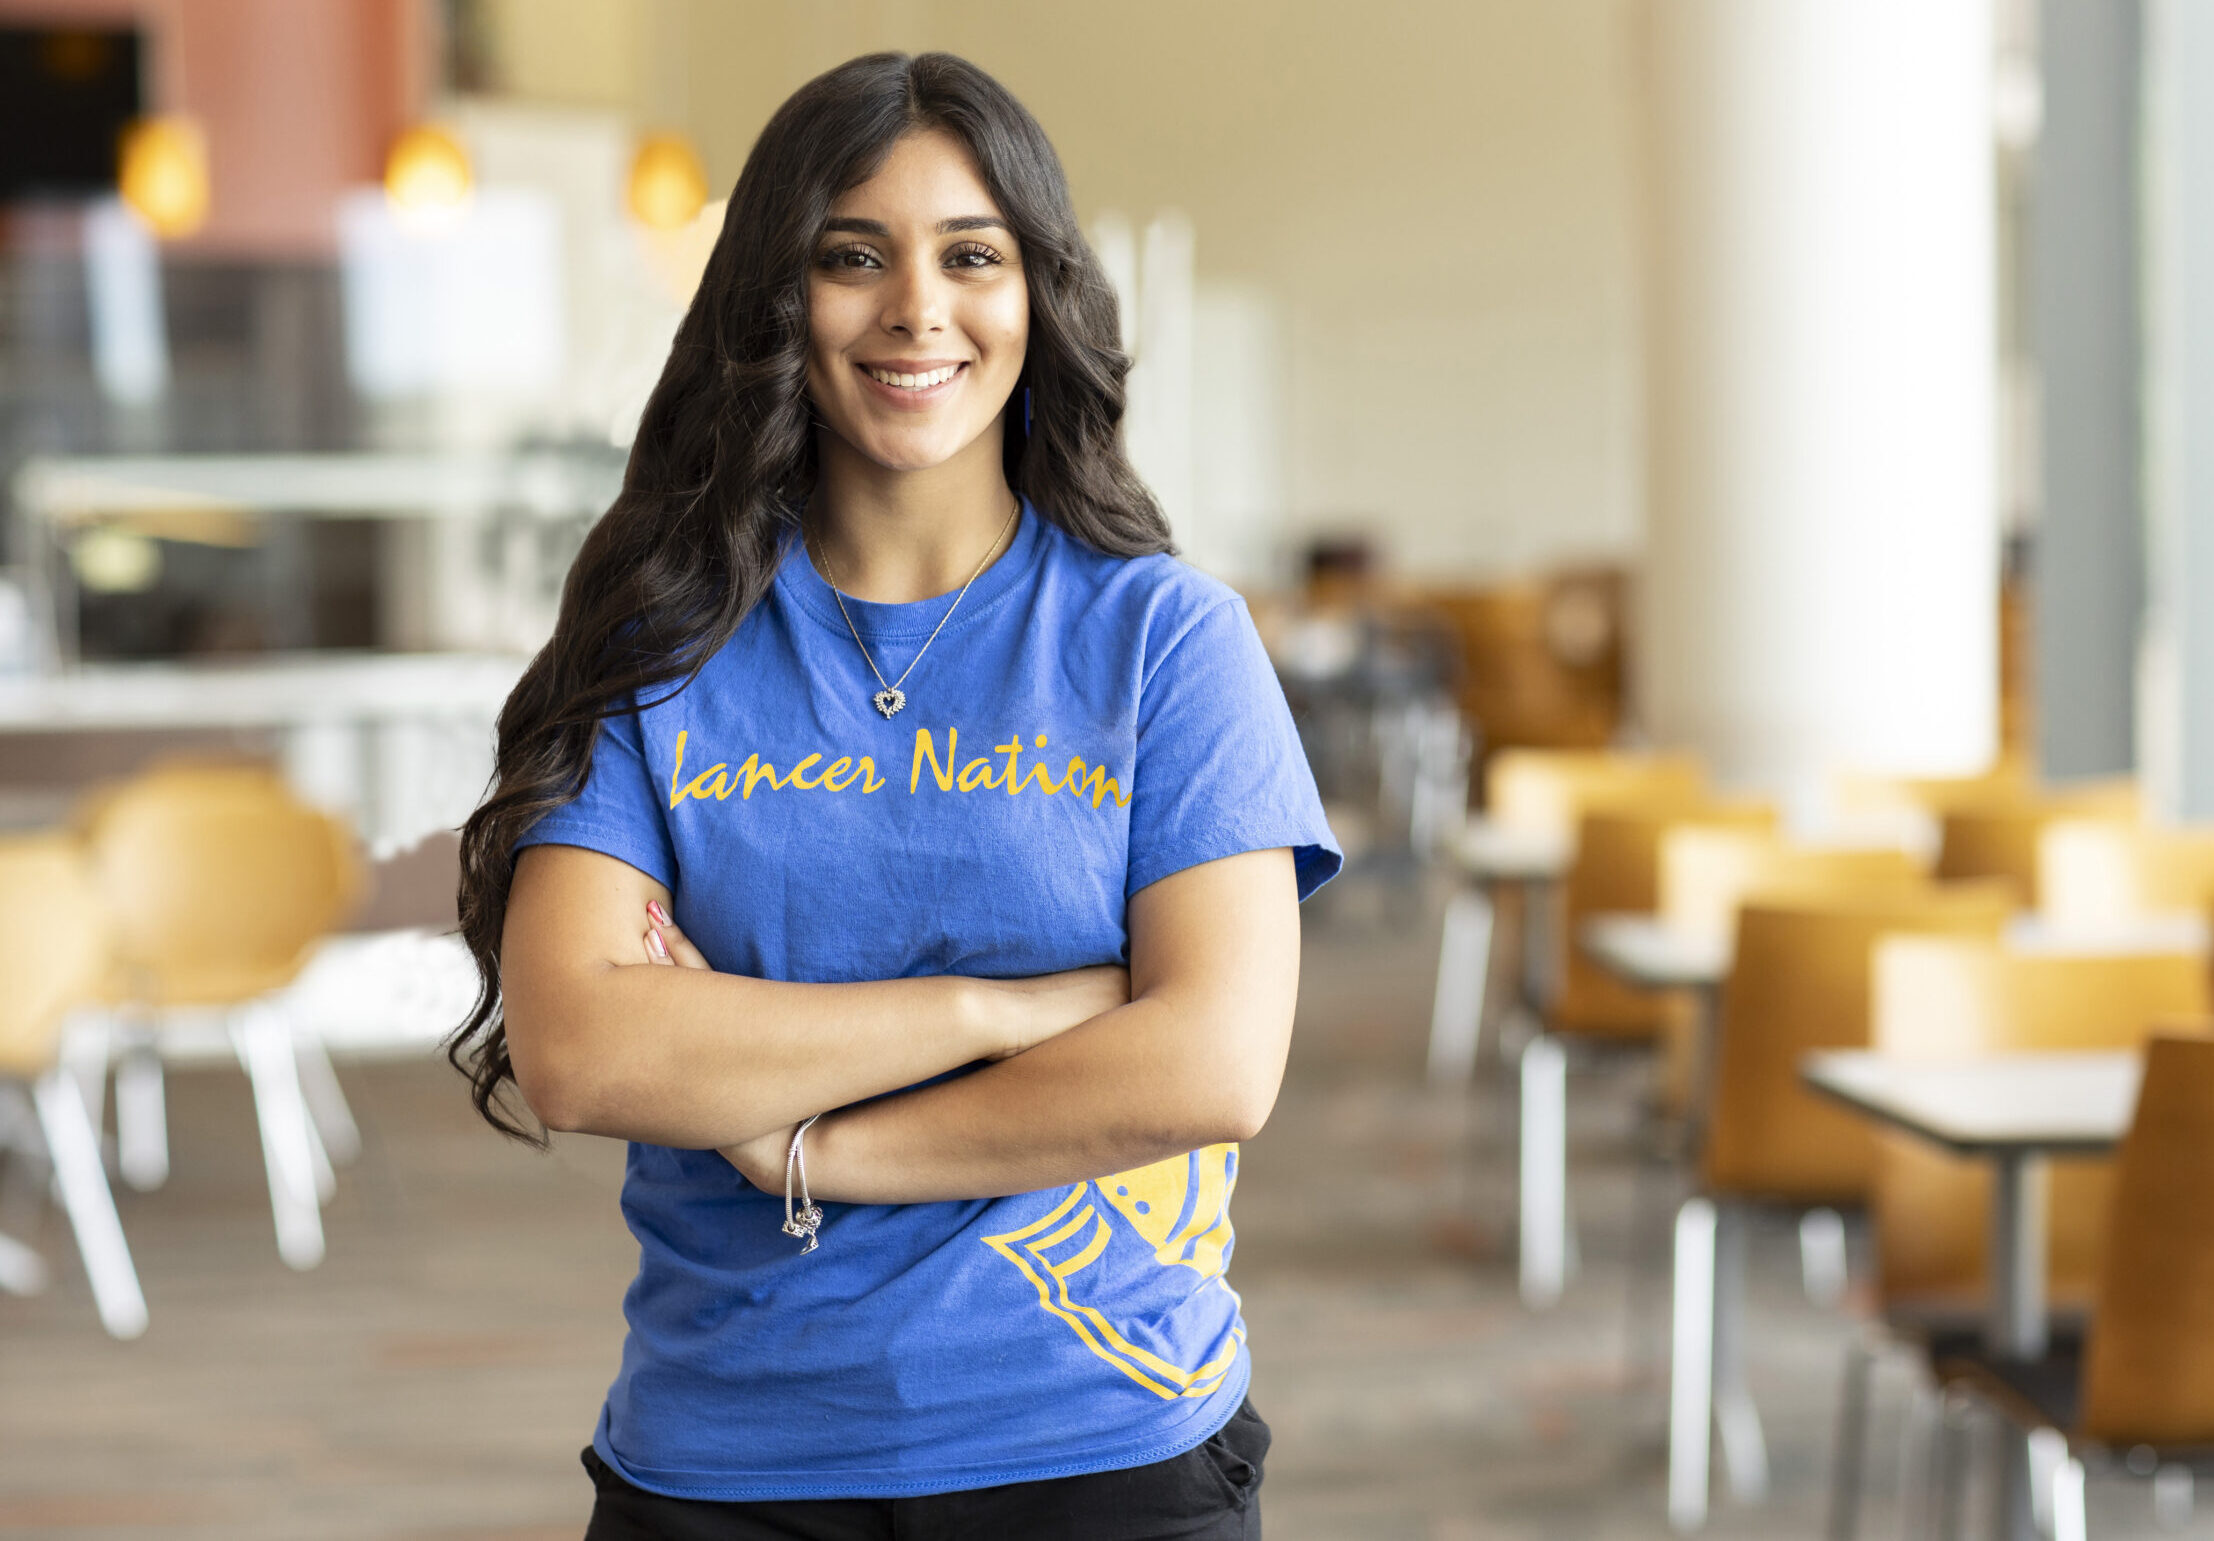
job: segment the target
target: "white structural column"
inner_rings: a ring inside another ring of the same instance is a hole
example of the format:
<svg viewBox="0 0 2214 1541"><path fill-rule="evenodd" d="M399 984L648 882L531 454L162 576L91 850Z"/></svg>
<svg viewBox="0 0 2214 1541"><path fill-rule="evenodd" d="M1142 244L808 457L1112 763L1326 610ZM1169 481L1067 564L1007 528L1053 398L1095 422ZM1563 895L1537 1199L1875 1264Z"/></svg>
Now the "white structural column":
<svg viewBox="0 0 2214 1541"><path fill-rule="evenodd" d="M1646 107L1649 551L1640 666L1643 716L1659 740L1703 750L1726 781L1788 795L1809 793L1837 769L1937 774L1979 769L1996 750L1998 527L1994 491L1994 214L1990 15L1978 0L1656 0L1642 12Z"/></svg>
<svg viewBox="0 0 2214 1541"><path fill-rule="evenodd" d="M2159 807L2173 817L2214 820L2214 435L2207 427L2214 416L2214 93L2205 84L2214 65L2214 7L2197 0L2150 0L2145 17L2146 293L2147 616L2140 675L2140 767Z"/></svg>

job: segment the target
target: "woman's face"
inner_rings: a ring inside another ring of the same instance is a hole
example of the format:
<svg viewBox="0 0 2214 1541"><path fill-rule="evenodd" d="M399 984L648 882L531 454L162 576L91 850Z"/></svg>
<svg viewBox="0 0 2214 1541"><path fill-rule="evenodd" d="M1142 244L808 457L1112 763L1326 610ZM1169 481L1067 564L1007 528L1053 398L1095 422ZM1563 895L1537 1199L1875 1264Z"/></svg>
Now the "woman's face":
<svg viewBox="0 0 2214 1541"><path fill-rule="evenodd" d="M1019 376L1026 350L1029 308L1021 251L964 145L942 130L911 133L894 146L875 175L836 199L816 249L809 286L809 396L829 430L866 459L890 470L919 470L946 463L994 428Z"/></svg>

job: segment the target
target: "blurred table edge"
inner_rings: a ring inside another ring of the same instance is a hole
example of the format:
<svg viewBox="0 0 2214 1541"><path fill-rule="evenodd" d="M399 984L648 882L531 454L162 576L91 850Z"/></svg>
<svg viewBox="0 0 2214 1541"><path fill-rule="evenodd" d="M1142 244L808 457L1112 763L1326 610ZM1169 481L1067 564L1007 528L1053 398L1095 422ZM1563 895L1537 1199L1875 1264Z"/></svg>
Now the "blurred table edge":
<svg viewBox="0 0 2214 1541"><path fill-rule="evenodd" d="M20 465L9 486L17 510L30 520L56 525L135 514L186 513L279 514L350 518L476 516L500 509L553 519L598 516L620 490L623 462L620 454L593 445L535 447L499 452L33 456Z"/></svg>
<svg viewBox="0 0 2214 1541"><path fill-rule="evenodd" d="M1623 982L1647 990L1717 988L1726 977L1733 957L1728 938L1707 936L1667 922L1655 916L1635 913L1604 913L1588 917L1579 928L1578 941L1591 960Z"/></svg>
<svg viewBox="0 0 2214 1541"><path fill-rule="evenodd" d="M0 733L37 733L217 727L282 728L398 716L413 719L491 720L512 690L529 660L517 654L338 652L263 655L240 660L92 663L52 672L0 677Z"/></svg>
<svg viewBox="0 0 2214 1541"><path fill-rule="evenodd" d="M1922 1063L1864 1049L1813 1052L1801 1061L1801 1081L1812 1090L1871 1119L1965 1156L2032 1155L2099 1155L2111 1152L2128 1129L2141 1073L2141 1057L2134 1051L2030 1051Z"/></svg>

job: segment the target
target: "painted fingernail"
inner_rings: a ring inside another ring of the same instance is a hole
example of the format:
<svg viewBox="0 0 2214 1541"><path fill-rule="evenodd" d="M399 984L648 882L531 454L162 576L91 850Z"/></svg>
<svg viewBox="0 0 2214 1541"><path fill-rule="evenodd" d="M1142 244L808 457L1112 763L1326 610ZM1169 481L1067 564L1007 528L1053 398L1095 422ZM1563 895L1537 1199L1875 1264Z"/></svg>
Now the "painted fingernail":
<svg viewBox="0 0 2214 1541"><path fill-rule="evenodd" d="M649 930L648 938L650 947L656 956L665 961L670 957L658 928Z"/></svg>
<svg viewBox="0 0 2214 1541"><path fill-rule="evenodd" d="M672 924L670 917L657 900L649 900L647 908L650 916L658 925L668 925Z"/></svg>

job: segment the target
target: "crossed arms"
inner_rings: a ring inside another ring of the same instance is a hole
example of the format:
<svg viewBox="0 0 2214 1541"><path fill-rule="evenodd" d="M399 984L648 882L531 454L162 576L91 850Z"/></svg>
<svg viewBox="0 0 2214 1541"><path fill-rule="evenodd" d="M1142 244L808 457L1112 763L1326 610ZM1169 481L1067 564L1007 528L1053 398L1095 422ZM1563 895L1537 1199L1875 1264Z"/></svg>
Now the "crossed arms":
<svg viewBox="0 0 2214 1541"><path fill-rule="evenodd" d="M1292 856L1286 849L1256 851L1194 866L1144 888L1129 900L1130 964L1011 981L942 977L831 985L783 983L714 972L674 926L659 926L669 958L654 956L648 905L671 902L661 884L615 858L574 846L530 846L518 861L502 943L502 984L510 1051L520 1092L547 1127L688 1148L718 1148L757 1186L779 1188L791 1126L824 1112L806 1139L814 1196L847 1202L898 1203L999 1196L1073 1183L1256 1133L1274 1105L1289 1043L1298 976L1299 924ZM917 1084L982 1060L983 1069L925 1087Z"/></svg>

